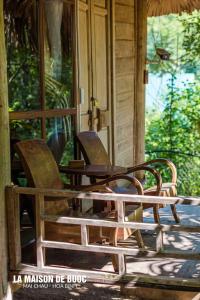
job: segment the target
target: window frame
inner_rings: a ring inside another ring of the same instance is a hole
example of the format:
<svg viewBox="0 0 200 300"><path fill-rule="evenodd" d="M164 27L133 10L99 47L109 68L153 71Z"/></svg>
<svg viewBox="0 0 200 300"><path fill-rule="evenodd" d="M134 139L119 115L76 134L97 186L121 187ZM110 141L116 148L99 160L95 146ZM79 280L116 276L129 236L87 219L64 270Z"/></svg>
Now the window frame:
<svg viewBox="0 0 200 300"><path fill-rule="evenodd" d="M45 57L44 48L44 4L45 0L36 0L38 4L38 43L39 53L38 57L39 71L39 99L40 109L36 110L24 111L15 111L9 112L9 118L10 122L16 120L27 120L40 119L41 123L41 138L46 139L47 135L46 120L52 118L70 116L72 117L75 133L77 130L77 121L78 113L77 106L78 102L77 99L77 65L76 52L77 46L76 27L76 1L70 0L64 0L62 1L72 6L73 19L72 34L72 70L73 75L72 90L72 94L73 108L67 108L57 109L59 108L51 109L45 109L45 70L44 61ZM60 1L58 0L52 0L55 1Z"/></svg>

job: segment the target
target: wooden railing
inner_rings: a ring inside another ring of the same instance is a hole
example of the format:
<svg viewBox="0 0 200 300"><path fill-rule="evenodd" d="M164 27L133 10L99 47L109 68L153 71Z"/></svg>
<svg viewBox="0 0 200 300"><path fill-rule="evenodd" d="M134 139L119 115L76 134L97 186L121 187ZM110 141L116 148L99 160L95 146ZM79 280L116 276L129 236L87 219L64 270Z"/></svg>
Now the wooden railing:
<svg viewBox="0 0 200 300"><path fill-rule="evenodd" d="M200 290L200 279L190 279L143 276L132 275L126 273L125 255L134 256L134 258L166 258L200 260L200 253L195 253L183 251L166 251L163 242L163 233L171 231L181 232L200 233L200 227L177 225L167 225L132 222L125 221L124 212L124 202L167 204L200 205L200 198L179 197L175 198L133 195L125 195L105 193L91 193L77 192L65 190L58 190L31 188L25 188L14 186L10 186L6 188L9 242L10 264L10 274L16 273L21 274L51 274L70 275L74 274L87 276L87 280L108 282L133 280L138 285L144 285L148 284L159 285L186 290ZM52 248L93 252L107 253L118 256L119 272L117 273L97 271L81 270L77 269L45 266L45 248ZM65 197L71 199L85 199L105 201L115 201L117 208L117 219L114 221L99 219L95 219L80 217L74 217L50 215L45 214L44 207L44 197ZM134 249L127 247L91 244L88 241L88 235L87 226L92 226L100 227L121 228L128 228L145 230L149 230L157 233L155 249L151 250L141 249ZM35 267L21 262L20 224L19 215L19 199L20 195L32 195L35 197L36 209L36 239L37 263ZM81 226L81 244L78 244L45 240L44 226L45 222L52 222L64 224L72 224Z"/></svg>

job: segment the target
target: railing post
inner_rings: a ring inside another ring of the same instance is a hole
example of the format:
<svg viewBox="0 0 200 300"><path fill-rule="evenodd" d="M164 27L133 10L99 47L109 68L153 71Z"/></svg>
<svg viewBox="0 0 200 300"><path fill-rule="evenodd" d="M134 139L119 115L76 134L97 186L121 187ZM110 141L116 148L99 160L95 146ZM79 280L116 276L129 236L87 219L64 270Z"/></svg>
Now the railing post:
<svg viewBox="0 0 200 300"><path fill-rule="evenodd" d="M36 219L36 249L37 265L39 268L43 268L45 264L45 250L42 246L42 242L44 239L45 233L44 222L41 216L42 215L44 215L44 195L40 193L39 193L35 195L36 205L36 215L35 213Z"/></svg>
<svg viewBox="0 0 200 300"><path fill-rule="evenodd" d="M17 270L18 265L21 263L21 251L20 230L20 220L19 195L15 190L15 186L13 185L11 186L6 187L6 192L7 216L8 236L9 258L9 262L10 270Z"/></svg>

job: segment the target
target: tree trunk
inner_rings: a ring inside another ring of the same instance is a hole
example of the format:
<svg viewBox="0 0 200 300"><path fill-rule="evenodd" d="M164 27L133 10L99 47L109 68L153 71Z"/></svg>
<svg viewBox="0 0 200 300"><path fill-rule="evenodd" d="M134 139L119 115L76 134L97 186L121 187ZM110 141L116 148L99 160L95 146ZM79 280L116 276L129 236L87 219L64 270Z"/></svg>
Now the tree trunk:
<svg viewBox="0 0 200 300"><path fill-rule="evenodd" d="M63 9L63 2L59 1L54 1L50 0L45 2L45 10L47 23L48 35L50 47L50 51L51 57L53 60L52 70L53 74L52 74L54 79L59 80L61 79L62 65L62 53L61 32L61 28Z"/></svg>
<svg viewBox="0 0 200 300"><path fill-rule="evenodd" d="M7 254L7 239L5 203L5 186L10 184L10 157L9 150L10 152L9 143L9 125L8 102L8 97L7 72L6 55L5 42L4 29L3 6L3 0L0 0L0 63L0 267L0 300L7 294L8 284L7 267L8 263Z"/></svg>

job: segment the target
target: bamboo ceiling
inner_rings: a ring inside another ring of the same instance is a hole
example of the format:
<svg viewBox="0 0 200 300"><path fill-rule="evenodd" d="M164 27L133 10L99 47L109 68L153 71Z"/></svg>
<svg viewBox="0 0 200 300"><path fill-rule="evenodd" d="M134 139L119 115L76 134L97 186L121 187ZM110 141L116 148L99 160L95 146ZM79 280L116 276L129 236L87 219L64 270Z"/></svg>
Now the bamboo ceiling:
<svg viewBox="0 0 200 300"><path fill-rule="evenodd" d="M200 0L147 0L148 15L149 17L153 16L157 16L166 15L172 13L180 13L185 11L186 12L191 12L196 9L200 9Z"/></svg>

